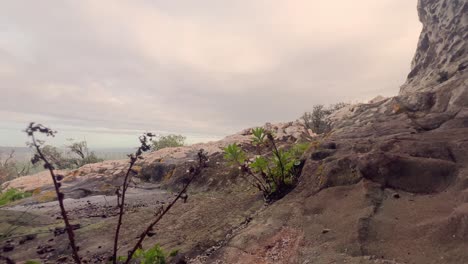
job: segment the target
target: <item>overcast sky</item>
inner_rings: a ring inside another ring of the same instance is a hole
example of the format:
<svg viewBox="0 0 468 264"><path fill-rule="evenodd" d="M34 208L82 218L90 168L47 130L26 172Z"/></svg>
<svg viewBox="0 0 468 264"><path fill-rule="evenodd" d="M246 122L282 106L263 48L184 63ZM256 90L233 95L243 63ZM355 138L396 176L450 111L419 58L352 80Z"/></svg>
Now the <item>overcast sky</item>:
<svg viewBox="0 0 468 264"><path fill-rule="evenodd" d="M241 0L234 1L208 0L139 0L78 0L35 1L25 0L0 0L0 146L23 146L26 139L21 131L31 121L41 122L59 131L56 142L60 144L67 138L86 138L91 147L128 147L136 144L136 136L141 131L184 134L193 142L219 138L245 128L269 122L294 120L315 104L324 104L367 100L379 95L389 96L396 95L408 72L421 28L416 11L416 0L346 0L334 1L312 0Z"/></svg>

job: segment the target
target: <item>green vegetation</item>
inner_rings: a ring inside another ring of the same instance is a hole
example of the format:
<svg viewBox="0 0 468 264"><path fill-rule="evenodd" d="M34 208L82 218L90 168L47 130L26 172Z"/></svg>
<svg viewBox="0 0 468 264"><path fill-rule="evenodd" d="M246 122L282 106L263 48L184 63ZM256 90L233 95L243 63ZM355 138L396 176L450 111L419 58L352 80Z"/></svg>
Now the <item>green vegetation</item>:
<svg viewBox="0 0 468 264"><path fill-rule="evenodd" d="M26 264L40 264L40 262L32 260L29 260L24 263Z"/></svg>
<svg viewBox="0 0 468 264"><path fill-rule="evenodd" d="M77 167L80 167L84 165L89 164L101 162L104 160L102 159L97 157L95 153L94 152L89 150L88 146L86 141L73 142L73 140L70 140L70 144L65 146L67 149L70 155L74 156L76 156L69 159L72 164Z"/></svg>
<svg viewBox="0 0 468 264"><path fill-rule="evenodd" d="M331 128L331 123L328 117L330 115L334 112L348 105L348 104L342 102L326 107L323 105L317 105L313 106L312 112L305 112L301 118L302 118L307 128L311 129L314 133L321 134L330 132Z"/></svg>
<svg viewBox="0 0 468 264"><path fill-rule="evenodd" d="M89 150L88 146L86 141L72 142L74 141L70 140L70 144L65 146L67 153L64 153L57 148L52 146L48 145L43 146L42 151L45 157L58 169L73 169L78 168L84 165L89 164L95 163L104 161L102 159L98 158L94 152Z"/></svg>
<svg viewBox="0 0 468 264"><path fill-rule="evenodd" d="M23 192L17 189L13 188L12 188L0 193L0 206L2 206L14 201L29 197L32 195L30 192Z"/></svg>
<svg viewBox="0 0 468 264"><path fill-rule="evenodd" d="M72 164L68 159L64 157L63 153L56 147L50 145L47 145L43 146L42 151L45 157L53 164L55 168L60 169L65 169L72 168Z"/></svg>
<svg viewBox="0 0 468 264"><path fill-rule="evenodd" d="M310 143L296 144L287 150L278 148L273 137L272 133L262 128L256 128L252 130L253 137L251 142L257 149L257 155L252 159L246 159L247 155L240 147L235 144L228 145L224 150L225 154L225 159L232 164L239 166L242 173L251 184L259 189L263 194L266 201L279 198L286 194L294 185L299 174L302 163L300 159L302 155L310 145Z"/></svg>
<svg viewBox="0 0 468 264"><path fill-rule="evenodd" d="M96 155L95 152L89 150L86 141L75 142L70 139L70 143L64 146L65 151L50 145L45 145L42 150L44 154L54 167L58 169L74 169L87 164L102 162L103 160ZM28 157L28 160L23 160L25 155L15 155L15 151L13 150L7 154L0 152L0 184L19 177L37 173L44 170L43 166L39 165L43 162L32 164Z"/></svg>
<svg viewBox="0 0 468 264"><path fill-rule="evenodd" d="M155 246L146 250L140 249L136 250L132 258L141 264L166 264L167 262L166 258L169 257L173 257L177 255L178 254L178 250L174 250L167 254L164 251L157 243ZM128 257L124 257L122 256L117 258L120 261L126 261Z"/></svg>
<svg viewBox="0 0 468 264"><path fill-rule="evenodd" d="M224 148L225 155L224 153L224 158L233 165L239 165L244 164L244 163L246 159L246 155L244 151L238 146L235 144L231 144Z"/></svg>
<svg viewBox="0 0 468 264"><path fill-rule="evenodd" d="M164 136L160 136L158 140L153 140L153 150L158 150L169 147L179 147L184 145L185 143L186 137L181 135L171 134Z"/></svg>

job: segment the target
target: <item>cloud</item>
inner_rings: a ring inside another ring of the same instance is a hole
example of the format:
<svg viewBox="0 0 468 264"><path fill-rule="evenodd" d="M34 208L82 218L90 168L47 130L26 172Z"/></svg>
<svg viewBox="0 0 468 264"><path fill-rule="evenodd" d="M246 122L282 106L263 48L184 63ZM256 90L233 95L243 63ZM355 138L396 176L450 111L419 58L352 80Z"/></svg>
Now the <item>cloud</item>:
<svg viewBox="0 0 468 264"><path fill-rule="evenodd" d="M91 131L95 128L102 130L127 131L154 130L214 138L269 121L293 120L314 104L368 99L379 94L388 95L396 94L408 71L421 27L417 17L416 0L383 0L335 1L283 0L273 1L259 0L219 1L211 0L189 1L131 1L127 0L39 1L18 0L0 3L0 121L0 128L11 129L28 117L61 128L73 127ZM0 137L0 145L8 143L7 139Z"/></svg>

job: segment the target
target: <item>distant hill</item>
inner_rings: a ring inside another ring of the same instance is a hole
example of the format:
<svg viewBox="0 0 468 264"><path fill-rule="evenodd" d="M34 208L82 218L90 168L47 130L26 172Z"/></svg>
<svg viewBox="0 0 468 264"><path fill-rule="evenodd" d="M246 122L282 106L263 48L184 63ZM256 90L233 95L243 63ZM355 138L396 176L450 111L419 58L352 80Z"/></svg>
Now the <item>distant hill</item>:
<svg viewBox="0 0 468 264"><path fill-rule="evenodd" d="M94 151L99 158L106 160L123 159L127 157L127 154L134 152L134 150L130 148L99 148L95 149L91 149L91 151ZM0 160L4 159L9 156L12 151L14 151L13 157L15 161L19 161L22 162L30 159L33 153L31 149L26 147L6 147L0 146ZM64 152L66 152L65 148L59 148Z"/></svg>

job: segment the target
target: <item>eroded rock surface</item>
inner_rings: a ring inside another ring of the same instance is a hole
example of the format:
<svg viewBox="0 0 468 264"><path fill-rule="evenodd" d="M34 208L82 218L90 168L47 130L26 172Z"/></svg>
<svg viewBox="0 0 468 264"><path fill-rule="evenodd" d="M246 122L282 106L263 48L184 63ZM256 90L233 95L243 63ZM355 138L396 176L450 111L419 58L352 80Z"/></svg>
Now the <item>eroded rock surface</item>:
<svg viewBox="0 0 468 264"><path fill-rule="evenodd" d="M401 88L401 93L403 94L436 88L438 84L442 83L454 77L457 78L464 76L466 82L466 76L468 64L467 54L468 24L468 2L465 0L418 0L418 12L420 20L423 25L423 29L419 39L418 47L412 63L412 69L408 76L408 80Z"/></svg>

